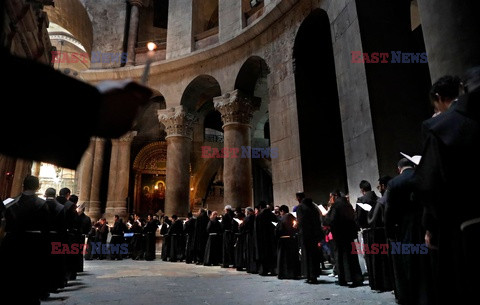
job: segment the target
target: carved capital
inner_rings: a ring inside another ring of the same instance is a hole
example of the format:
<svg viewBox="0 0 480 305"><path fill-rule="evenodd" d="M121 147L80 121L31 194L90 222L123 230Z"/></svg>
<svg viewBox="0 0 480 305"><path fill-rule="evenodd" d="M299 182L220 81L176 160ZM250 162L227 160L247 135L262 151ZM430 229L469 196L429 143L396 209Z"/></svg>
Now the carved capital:
<svg viewBox="0 0 480 305"><path fill-rule="evenodd" d="M192 139L193 125L197 120L196 116L192 114L185 111L181 105L173 108L161 110L158 111L158 118L160 122L165 126L167 134L167 138L173 136L183 136Z"/></svg>
<svg viewBox="0 0 480 305"><path fill-rule="evenodd" d="M261 102L261 99L257 97L247 95L237 89L229 93L224 94L223 96L215 97L213 101L215 109L221 113L222 120L225 125L233 123L250 124L255 111L259 110Z"/></svg>

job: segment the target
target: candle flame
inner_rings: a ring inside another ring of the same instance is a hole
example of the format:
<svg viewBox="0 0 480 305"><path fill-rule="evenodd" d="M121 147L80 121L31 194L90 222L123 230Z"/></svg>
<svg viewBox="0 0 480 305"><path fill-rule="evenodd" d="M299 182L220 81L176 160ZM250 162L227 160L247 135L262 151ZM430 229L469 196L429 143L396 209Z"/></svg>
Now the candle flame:
<svg viewBox="0 0 480 305"><path fill-rule="evenodd" d="M157 45L156 44L152 42L148 42L147 45L148 50L151 51L155 50L157 47Z"/></svg>

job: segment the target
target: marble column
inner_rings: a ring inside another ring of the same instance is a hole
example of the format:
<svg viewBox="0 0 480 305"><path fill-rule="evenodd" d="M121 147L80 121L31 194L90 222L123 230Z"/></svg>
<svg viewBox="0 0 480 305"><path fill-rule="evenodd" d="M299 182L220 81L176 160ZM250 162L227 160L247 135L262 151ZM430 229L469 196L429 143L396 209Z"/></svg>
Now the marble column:
<svg viewBox="0 0 480 305"><path fill-rule="evenodd" d="M89 202L88 208L85 213L93 220L97 220L101 217L101 213L100 190L102 177L103 164L104 160L105 140L101 138L95 138L95 148L93 158L91 186Z"/></svg>
<svg viewBox="0 0 480 305"><path fill-rule="evenodd" d="M430 72L432 82L437 81L441 77L445 75L454 75L463 76L466 69L480 64L480 46L478 29L480 29L480 20L477 8L478 4L478 0L465 0L460 2L448 0L418 0L418 4L424 40L427 53Z"/></svg>
<svg viewBox="0 0 480 305"><path fill-rule="evenodd" d="M130 131L120 138L116 139L112 139L112 146L109 175L108 190L106 209L104 217L112 224L114 215L118 215L125 219L127 215L127 202L129 182L130 162L130 151L132 142L137 133L136 131Z"/></svg>
<svg viewBox="0 0 480 305"><path fill-rule="evenodd" d="M190 205L189 197L190 193L190 154L192 147L192 127L196 120L194 115L185 111L181 105L177 107L158 111L158 119L165 127L167 134L166 138L167 144L166 184L165 197L165 214L169 216L175 214L179 216L186 216L189 211Z"/></svg>
<svg viewBox="0 0 480 305"><path fill-rule="evenodd" d="M130 5L131 3L131 8L129 26L128 38L127 51L127 61L126 66L130 66L134 65L135 61L135 49L137 41L138 34L139 14L139 10L143 5L143 0L129 0Z"/></svg>
<svg viewBox="0 0 480 305"><path fill-rule="evenodd" d="M78 185L77 189L79 190L79 203L83 203L87 208L89 205L91 189L92 175L93 161L93 157L95 150L95 140L93 137L90 141L90 145L84 153L81 160L80 164L77 169L78 179Z"/></svg>
<svg viewBox="0 0 480 305"><path fill-rule="evenodd" d="M39 177L40 173L41 166L41 162L39 161L33 161L32 170L32 175L38 177Z"/></svg>
<svg viewBox="0 0 480 305"><path fill-rule="evenodd" d="M14 197L19 195L23 190L23 181L27 175L31 174L32 161L29 161L21 159L17 159L16 162L15 168L12 185L10 195L10 197Z"/></svg>
<svg viewBox="0 0 480 305"><path fill-rule="evenodd" d="M224 201L225 205L229 204L233 207L248 207L253 205L253 190L252 167L251 158L241 158L242 148L251 146L251 122L253 113L259 109L261 101L260 98L246 95L239 90L234 91L213 99L215 109L221 113L223 123L224 135L224 148L238 148L241 155L237 158L225 158L223 178L224 184Z"/></svg>

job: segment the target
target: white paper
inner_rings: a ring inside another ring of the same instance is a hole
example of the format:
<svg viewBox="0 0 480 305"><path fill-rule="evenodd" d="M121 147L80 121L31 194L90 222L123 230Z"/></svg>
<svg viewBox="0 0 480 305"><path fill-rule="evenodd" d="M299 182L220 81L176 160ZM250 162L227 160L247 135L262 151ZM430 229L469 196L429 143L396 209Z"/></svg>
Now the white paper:
<svg viewBox="0 0 480 305"><path fill-rule="evenodd" d="M233 219L239 224L243 223L242 222L240 219L234 218Z"/></svg>
<svg viewBox="0 0 480 305"><path fill-rule="evenodd" d="M14 201L14 198L8 198L4 200L3 203L5 205L6 205L11 202Z"/></svg>
<svg viewBox="0 0 480 305"><path fill-rule="evenodd" d="M321 212L323 216L327 215L328 211L323 207L324 206L320 204L319 206L318 204L318 207Z"/></svg>
<svg viewBox="0 0 480 305"><path fill-rule="evenodd" d="M277 224L277 222L272 222L272 223L275 227Z"/></svg>
<svg viewBox="0 0 480 305"><path fill-rule="evenodd" d="M296 219L297 217L297 213L295 212L290 212L290 214L292 214Z"/></svg>
<svg viewBox="0 0 480 305"><path fill-rule="evenodd" d="M372 206L368 204L364 203L359 203L357 202L356 204L366 211L368 212L369 211L372 209Z"/></svg>

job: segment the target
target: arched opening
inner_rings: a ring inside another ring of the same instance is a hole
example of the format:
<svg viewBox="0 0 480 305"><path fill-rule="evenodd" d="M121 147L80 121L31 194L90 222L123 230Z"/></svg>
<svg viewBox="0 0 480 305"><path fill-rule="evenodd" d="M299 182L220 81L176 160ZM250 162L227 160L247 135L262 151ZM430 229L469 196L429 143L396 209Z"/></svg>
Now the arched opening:
<svg viewBox="0 0 480 305"><path fill-rule="evenodd" d="M338 94L329 19L325 11L319 9L314 11L305 19L300 27L295 40L293 54L300 142L303 184L305 194L318 202L328 201L328 194L333 189L347 190L346 165ZM320 147L319 151L313 147Z"/></svg>
<svg viewBox="0 0 480 305"><path fill-rule="evenodd" d="M134 199L133 208L128 210L140 215L155 214L160 210L165 211L165 191L167 186L165 183L167 148L166 142L153 142L143 147L136 156L133 162L133 168L135 179L135 185L133 189L134 195Z"/></svg>
<svg viewBox="0 0 480 305"><path fill-rule="evenodd" d="M404 152L410 155L421 154L421 122L433 114L428 98L428 94L431 84L428 63L416 62L394 62L393 53L426 53L423 36L423 32L418 12L417 1L399 1L390 3L386 6L384 1L376 0L374 1L357 1L357 9L363 52L370 54L374 52L385 53L389 55L387 62L381 64L365 63L365 68L378 163L379 175L396 175L396 164L401 157L400 152Z"/></svg>
<svg viewBox="0 0 480 305"><path fill-rule="evenodd" d="M221 89L216 79L208 75L201 75L194 78L186 88L182 96L181 101L185 111L195 114L198 119L198 123L193 126L193 146L194 156L200 157L192 159L192 172L190 204L193 210L203 207L206 207L207 203L209 208L216 207L216 202L223 202L223 182L215 180L218 191L217 198L208 198L209 193L208 191L212 186L212 178L218 171L222 167L223 159L201 158L201 146L206 145L220 149L223 147L223 133L221 117L219 112L214 109L213 98L221 95Z"/></svg>
<svg viewBox="0 0 480 305"><path fill-rule="evenodd" d="M218 0L194 0L193 5L193 22L192 26L195 45L195 49L199 49L203 48L207 46L218 42L219 22L219 9Z"/></svg>
<svg viewBox="0 0 480 305"><path fill-rule="evenodd" d="M269 101L267 81L267 76L270 71L268 66L262 57L252 56L243 64L236 79L235 88L249 95L261 98L261 102L260 109L253 114L252 123L252 148L271 149L270 145L269 120L269 116L268 109ZM262 201L269 203L273 202L273 184L272 179L271 152L268 156L257 159L252 159L253 193L253 201L255 205Z"/></svg>
<svg viewBox="0 0 480 305"><path fill-rule="evenodd" d="M221 115L217 110L212 109L206 114L204 121L204 142L210 142L223 143L223 131L222 124Z"/></svg>

